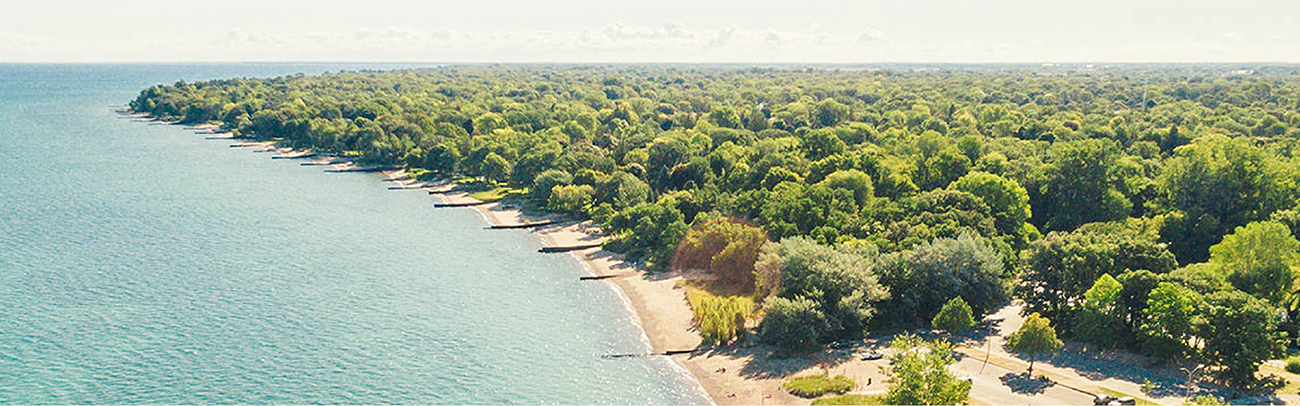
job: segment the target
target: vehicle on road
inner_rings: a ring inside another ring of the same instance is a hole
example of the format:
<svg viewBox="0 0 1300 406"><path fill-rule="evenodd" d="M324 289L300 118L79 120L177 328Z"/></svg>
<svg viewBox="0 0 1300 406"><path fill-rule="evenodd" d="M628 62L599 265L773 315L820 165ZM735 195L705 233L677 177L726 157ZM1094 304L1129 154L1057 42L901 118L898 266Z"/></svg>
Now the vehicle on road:
<svg viewBox="0 0 1300 406"><path fill-rule="evenodd" d="M1094 399L1094 404L1099 406L1104 405L1111 406L1132 405L1136 405L1136 400L1131 397L1115 397L1109 394L1097 394Z"/></svg>

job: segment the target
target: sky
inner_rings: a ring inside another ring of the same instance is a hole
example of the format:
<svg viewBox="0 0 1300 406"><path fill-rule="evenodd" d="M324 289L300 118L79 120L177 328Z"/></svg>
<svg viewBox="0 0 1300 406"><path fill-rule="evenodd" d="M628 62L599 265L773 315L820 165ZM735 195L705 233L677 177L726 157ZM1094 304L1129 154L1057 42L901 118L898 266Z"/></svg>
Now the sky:
<svg viewBox="0 0 1300 406"><path fill-rule="evenodd" d="M682 62L839 63L935 62L958 63L1133 62L1300 62L1300 0L1135 0L827 1L591 0L327 1L228 0L195 2L168 0L54 1L0 0L0 62L214 62L259 61L491 62Z"/></svg>

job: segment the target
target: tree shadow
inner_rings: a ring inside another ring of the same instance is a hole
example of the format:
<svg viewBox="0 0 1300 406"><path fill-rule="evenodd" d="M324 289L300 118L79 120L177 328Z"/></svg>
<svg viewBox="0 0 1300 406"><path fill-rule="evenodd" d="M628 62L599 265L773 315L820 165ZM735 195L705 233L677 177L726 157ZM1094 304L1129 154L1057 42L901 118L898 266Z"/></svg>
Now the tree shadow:
<svg viewBox="0 0 1300 406"><path fill-rule="evenodd" d="M1178 370L1178 365L1160 362L1151 358L1119 350L1098 350L1076 342L1067 342L1064 348L1047 358L1040 358L1038 361L1060 368L1070 369L1087 379L1098 381L1111 378L1139 384L1150 381L1152 386L1148 395L1154 397L1180 396L1184 394L1187 375ZM1013 351L1008 351L1013 356L1026 362L1031 361L1026 357Z"/></svg>
<svg viewBox="0 0 1300 406"><path fill-rule="evenodd" d="M738 375L747 379L783 379L801 371L823 367L833 376L836 367L852 360L855 352L842 350L819 351L801 354L780 354L768 345L746 345L742 342L726 346L708 347L703 345L688 357L722 357L743 359L743 365Z"/></svg>
<svg viewBox="0 0 1300 406"><path fill-rule="evenodd" d="M1031 395L1042 394L1047 388L1057 385L1049 380L1040 378L1033 378L1026 374L1008 372L998 379L1015 393Z"/></svg>

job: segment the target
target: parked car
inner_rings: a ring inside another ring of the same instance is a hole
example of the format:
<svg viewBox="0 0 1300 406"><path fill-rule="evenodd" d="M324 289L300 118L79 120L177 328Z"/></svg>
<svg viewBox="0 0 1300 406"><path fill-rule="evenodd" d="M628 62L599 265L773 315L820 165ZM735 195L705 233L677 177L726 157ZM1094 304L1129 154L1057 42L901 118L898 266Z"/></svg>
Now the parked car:
<svg viewBox="0 0 1300 406"><path fill-rule="evenodd" d="M878 360L884 358L884 354L878 351L874 350L860 353L860 359L864 361Z"/></svg>
<svg viewBox="0 0 1300 406"><path fill-rule="evenodd" d="M1118 398L1108 394L1097 394L1094 399L1094 405L1100 406L1102 405L1111 406L1132 405L1136 405L1136 400L1131 397L1118 397Z"/></svg>

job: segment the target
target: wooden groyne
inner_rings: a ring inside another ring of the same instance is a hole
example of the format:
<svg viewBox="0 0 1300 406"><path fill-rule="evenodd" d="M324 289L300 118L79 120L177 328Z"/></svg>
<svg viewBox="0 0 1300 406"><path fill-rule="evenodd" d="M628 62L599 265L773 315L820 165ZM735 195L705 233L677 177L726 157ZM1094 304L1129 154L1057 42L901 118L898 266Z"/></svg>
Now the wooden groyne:
<svg viewBox="0 0 1300 406"><path fill-rule="evenodd" d="M562 246L546 246L539 249L539 253L560 253L580 250L592 248L596 248L602 246L602 243L585 243L587 244L582 244Z"/></svg>
<svg viewBox="0 0 1300 406"><path fill-rule="evenodd" d="M322 160L299 163L304 166L327 166L346 163L349 162L347 159L335 159L331 160Z"/></svg>
<svg viewBox="0 0 1300 406"><path fill-rule="evenodd" d="M639 353L616 354L602 355L600 358L611 359L639 357L656 356L669 356L683 354L690 354L704 350L702 349L689 349L687 350L670 350L661 352Z"/></svg>
<svg viewBox="0 0 1300 406"><path fill-rule="evenodd" d="M434 203L434 208L446 208L465 207L469 207L489 204L492 202L480 201L470 201L468 202L460 202L438 203Z"/></svg>
<svg viewBox="0 0 1300 406"><path fill-rule="evenodd" d="M591 281L607 279L614 278L621 275L598 275L596 276L580 276L579 279L581 281Z"/></svg>
<svg viewBox="0 0 1300 406"><path fill-rule="evenodd" d="M413 190L424 189L428 186L422 183L424 182L415 182L417 183L394 186L388 187L388 190Z"/></svg>
<svg viewBox="0 0 1300 406"><path fill-rule="evenodd" d="M391 167L351 167L353 168L331 169L326 169L325 172L334 173L366 173L381 172L396 169Z"/></svg>
<svg viewBox="0 0 1300 406"><path fill-rule="evenodd" d="M292 159L309 158L317 156L317 153L311 152L304 152L294 152L277 155L270 157L273 159Z"/></svg>
<svg viewBox="0 0 1300 406"><path fill-rule="evenodd" d="M519 229L537 227L555 224L556 220L540 220L542 221L527 222L516 224L494 224L487 227L490 229Z"/></svg>

